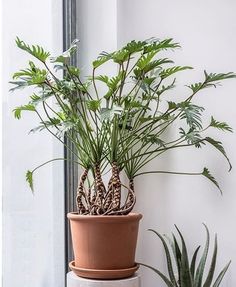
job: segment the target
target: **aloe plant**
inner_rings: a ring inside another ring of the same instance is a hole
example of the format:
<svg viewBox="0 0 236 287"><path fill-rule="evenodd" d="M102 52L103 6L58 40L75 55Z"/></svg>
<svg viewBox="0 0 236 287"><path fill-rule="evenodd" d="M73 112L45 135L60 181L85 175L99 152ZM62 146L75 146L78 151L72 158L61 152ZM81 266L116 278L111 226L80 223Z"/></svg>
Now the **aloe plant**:
<svg viewBox="0 0 236 287"><path fill-rule="evenodd" d="M61 55L53 57L40 46L30 46L17 37L16 43L19 48L30 54L39 64L30 59L28 67L15 73L11 82L14 86L11 91L28 87L36 88L27 103L14 109L14 114L17 119L21 118L22 112L26 111L36 114L40 123L38 127L32 129L31 133L45 129L70 150L66 138L72 142L75 149L71 150L75 156L77 164L81 166L83 170L77 189L77 209L79 214L126 214L130 212L135 204L134 181L135 177L150 173L160 173L205 176L220 189L219 185L206 166L200 172L158 170L143 172L142 168L152 160L173 149L182 149L191 147L199 149L206 145L210 145L223 155L229 163L229 171L231 167L229 159L220 141L209 136L210 129L214 128L219 130L232 132L232 128L227 123L218 121L211 117L207 126L203 126L202 119L204 108L195 104L193 100L197 93L211 87L215 87L220 81L236 77L234 73L204 73L202 82L187 85L185 98L177 101L169 101L165 95L175 88L176 80L174 76L180 72L192 69L188 66L176 66L171 59L161 57L160 52L177 49L181 46L172 39L159 40L154 38L143 41L131 41L119 50L109 53L103 52L92 64L92 75L88 77L81 77L79 68L69 64L70 57L77 50L77 41L73 42L70 48ZM109 61L117 66L117 73L111 77L100 73L100 68ZM56 157L27 172L26 179L33 190L33 174L37 169L45 164L55 160L68 160ZM166 136L173 125L179 127L179 132L171 137ZM119 178L122 171L129 179L129 186L124 185ZM110 181L105 185L103 175L110 172ZM126 199L121 199L122 189L126 189ZM64 72L62 77L60 71Z"/></svg>
<svg viewBox="0 0 236 287"><path fill-rule="evenodd" d="M152 270L162 278L162 279L168 287L218 287L230 265L231 261L229 261L225 267L221 270L213 281L215 271L217 256L218 249L217 240L217 236L215 233L215 237L213 253L211 259L209 263L209 267L207 270L206 265L210 242L210 238L209 231L206 225L204 224L206 231L206 241L205 246L202 253L201 257L197 265L197 257L200 250L200 246L197 247L191 258L189 256L184 238L177 226L175 226L176 230L179 235L181 244L179 243L176 236L172 233L172 238L166 237L168 236L163 236L153 229L148 229L153 233L158 236L162 243L165 251L166 261L167 263L168 275L164 275L161 271L153 267L143 263L140 264Z"/></svg>

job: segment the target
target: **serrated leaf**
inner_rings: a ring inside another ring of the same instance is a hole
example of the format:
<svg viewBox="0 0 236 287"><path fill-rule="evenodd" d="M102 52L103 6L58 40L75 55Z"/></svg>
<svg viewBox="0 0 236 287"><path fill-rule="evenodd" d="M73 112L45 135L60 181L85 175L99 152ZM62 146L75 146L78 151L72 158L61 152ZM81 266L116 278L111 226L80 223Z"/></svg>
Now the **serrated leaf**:
<svg viewBox="0 0 236 287"><path fill-rule="evenodd" d="M14 91L19 89L23 89L28 86L28 83L24 81L10 81L9 83L14 85L16 86L8 90L11 92L15 92Z"/></svg>
<svg viewBox="0 0 236 287"><path fill-rule="evenodd" d="M39 60L43 62L47 61L46 60L50 55L50 53L45 51L43 48L37 45L36 46L34 45L31 46L27 44L22 40L18 39L20 38L18 37L17 36L15 41L17 46L21 49L27 52L32 55Z"/></svg>
<svg viewBox="0 0 236 287"><path fill-rule="evenodd" d="M130 54L129 50L128 52L125 48L120 50L119 50L113 53L112 54L112 58L115 63L121 64L128 60L128 58Z"/></svg>
<svg viewBox="0 0 236 287"><path fill-rule="evenodd" d="M210 124L209 126L216 128L220 130L225 131L233 132L233 130L226 122L222 122L216 121L213 117L212 115Z"/></svg>
<svg viewBox="0 0 236 287"><path fill-rule="evenodd" d="M102 56L100 55L97 59L92 62L93 67L94 69L97 68L103 64L111 59L111 55L109 54Z"/></svg>
<svg viewBox="0 0 236 287"><path fill-rule="evenodd" d="M217 141L210 137L206 137L205 140L206 141L212 145L225 157L228 162L229 166L229 172L232 168L232 166L230 161L227 155L221 142L219 141Z"/></svg>
<svg viewBox="0 0 236 287"><path fill-rule="evenodd" d="M188 132L184 132L186 131L181 127L179 128L181 137L184 137L188 144L195 144L193 145L197 148L201 148L200 147L205 144L204 141L204 139L202 139L198 131L193 129L194 128L190 128Z"/></svg>
<svg viewBox="0 0 236 287"><path fill-rule="evenodd" d="M204 167L202 174L204 176L208 179L220 190L220 191L222 195L222 191L218 183L214 177L213 177L208 168Z"/></svg>
<svg viewBox="0 0 236 287"><path fill-rule="evenodd" d="M232 72L224 73L209 73L209 74L205 71L204 70L205 77L205 81L209 83L213 82L217 82L223 80L234 78L236 78L236 74Z"/></svg>
<svg viewBox="0 0 236 287"><path fill-rule="evenodd" d="M126 50L131 54L136 53L141 51L146 44L146 42L144 41L138 41L132 40L131 42L127 43L125 47L123 48Z"/></svg>
<svg viewBox="0 0 236 287"><path fill-rule="evenodd" d="M151 51L158 51L158 52L162 50L173 49L178 48L180 47L179 43L175 43L172 38L170 38L162 40L157 39L153 38L150 42L150 45L148 42L150 41L147 41L147 44L149 44L144 47L144 53L147 53Z"/></svg>
<svg viewBox="0 0 236 287"><path fill-rule="evenodd" d="M17 107L13 110L15 118L20 119L21 117L21 116L22 111L35 111L35 109L34 105L28 104L26 105Z"/></svg>
<svg viewBox="0 0 236 287"><path fill-rule="evenodd" d="M202 118L201 120L202 113L204 110L204 108L196 105L189 102L182 102L178 104L178 106L182 112L180 116L179 115L180 119L185 119L190 128L194 130L195 129L201 129L202 127Z"/></svg>
<svg viewBox="0 0 236 287"><path fill-rule="evenodd" d="M188 66L176 66L174 67L168 68L163 70L162 72L161 70L160 76L163 80L164 79L170 76L175 73L186 70L190 69L194 69L192 67Z"/></svg>
<svg viewBox="0 0 236 287"><path fill-rule="evenodd" d="M208 87L210 87L205 84L206 83L200 82L199 82L189 85L186 86L191 89L193 93L196 93L201 90Z"/></svg>
<svg viewBox="0 0 236 287"><path fill-rule="evenodd" d="M26 180L28 183L32 192L34 192L33 183L33 172L29 170L28 170L26 174Z"/></svg>

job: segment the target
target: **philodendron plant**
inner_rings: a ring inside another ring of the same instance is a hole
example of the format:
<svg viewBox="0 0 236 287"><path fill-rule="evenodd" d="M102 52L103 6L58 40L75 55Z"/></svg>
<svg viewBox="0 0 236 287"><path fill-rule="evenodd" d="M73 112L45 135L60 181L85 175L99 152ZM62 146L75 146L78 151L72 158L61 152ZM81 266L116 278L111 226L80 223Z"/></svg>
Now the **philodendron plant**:
<svg viewBox="0 0 236 287"><path fill-rule="evenodd" d="M231 262L231 260L221 271L213 281L215 271L217 256L218 249L217 240L217 235L215 235L215 239L213 252L212 257L210 261L208 270L206 270L206 266L210 242L210 238L209 231L206 225L205 226L207 236L205 246L198 264L197 264L197 257L201 246L198 246L192 256L191 261L189 256L184 238L177 226L175 226L180 238L180 244L178 241L176 236L172 233L172 238L166 237L168 236L163 236L154 230L150 229L149 230L158 236L162 243L165 251L166 261L167 263L168 275L164 275L161 271L146 264L140 263L142 265L152 270L159 275L168 287L216 287L220 286L220 284Z"/></svg>
<svg viewBox="0 0 236 287"><path fill-rule="evenodd" d="M221 142L211 137L207 134L211 128L232 132L231 127L224 122L220 122L211 116L207 126L203 126L202 119L203 107L192 102L197 93L210 87L215 87L220 81L236 77L235 73L210 73L204 72L202 81L186 86L186 95L184 99L174 100L169 101L165 94L175 88L176 80L174 76L181 71L192 69L188 66L176 66L171 59L162 57L160 52L181 47L171 39L160 40L152 38L144 41L131 41L119 50L110 53L102 52L92 64L92 75L88 77L81 77L79 68L69 64L70 57L77 50L77 41L73 42L70 48L61 55L53 57L40 46L30 46L17 37L16 42L18 47L33 56L39 63L30 60L27 68L15 73L11 83L15 85L11 90L21 89L27 87L35 87L35 92L29 96L29 102L14 109L14 114L17 119L21 118L22 111L28 111L33 113L38 117L40 124L31 132L40 131L45 129L70 150L74 155L77 163L82 167L83 171L78 184L77 197L77 208L78 214L102 215L121 215L128 214L132 209L135 203L134 184L134 178L145 173L141 169L154 159L171 150L191 147L199 149L206 145L210 145L222 154L227 160L231 170L231 165ZM210 180L219 188L218 184L206 166L199 172L183 172L158 170L149 172L190 175L202 175ZM117 73L112 76L101 74L98 70L108 62L113 62L117 67ZM33 190L33 175L37 168L27 172L26 178ZM179 126L179 133L166 137L172 126ZM120 177L122 171L130 181L128 187L122 183ZM103 176L106 173L111 175L106 187ZM126 198L121 200L121 189L126 189ZM67 144L66 138L74 144L73 151Z"/></svg>

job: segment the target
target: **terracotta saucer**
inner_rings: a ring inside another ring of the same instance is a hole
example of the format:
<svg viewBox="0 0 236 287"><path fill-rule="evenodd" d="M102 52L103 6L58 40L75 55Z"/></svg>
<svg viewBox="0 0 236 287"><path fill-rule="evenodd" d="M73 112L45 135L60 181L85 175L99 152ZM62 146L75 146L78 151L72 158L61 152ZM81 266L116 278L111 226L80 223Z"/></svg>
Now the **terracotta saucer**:
<svg viewBox="0 0 236 287"><path fill-rule="evenodd" d="M72 260L69 264L69 268L78 276L93 279L119 279L126 278L131 276L138 270L139 266L136 262L134 266L130 268L122 269L105 270L91 269L79 268L75 266L75 262L73 261Z"/></svg>

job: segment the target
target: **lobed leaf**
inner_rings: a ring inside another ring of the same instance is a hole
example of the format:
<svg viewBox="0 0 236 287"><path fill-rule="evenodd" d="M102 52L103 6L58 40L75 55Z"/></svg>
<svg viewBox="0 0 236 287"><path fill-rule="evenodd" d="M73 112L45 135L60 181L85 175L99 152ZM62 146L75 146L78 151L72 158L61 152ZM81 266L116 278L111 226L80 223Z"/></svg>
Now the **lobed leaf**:
<svg viewBox="0 0 236 287"><path fill-rule="evenodd" d="M212 182L220 191L222 194L222 191L218 183L214 177L213 177L208 168L204 167L202 174L204 176Z"/></svg>
<svg viewBox="0 0 236 287"><path fill-rule="evenodd" d="M220 130L225 131L233 132L233 130L226 122L222 122L216 121L213 117L212 115L210 124L209 126L216 128Z"/></svg>
<svg viewBox="0 0 236 287"><path fill-rule="evenodd" d="M26 104L28 105L25 105L17 107L13 110L15 118L20 119L21 117L22 110L23 111L36 111L35 108L35 106L30 104Z"/></svg>
<svg viewBox="0 0 236 287"><path fill-rule="evenodd" d="M22 40L18 37L17 36L15 41L17 46L21 49L27 52L32 55L39 60L43 62L47 61L46 60L50 55L50 53L45 51L43 48L37 45L36 46L34 45L31 46L27 44Z"/></svg>
<svg viewBox="0 0 236 287"><path fill-rule="evenodd" d="M229 166L229 172L232 168L232 166L230 161L227 155L221 142L219 141L217 141L210 137L206 137L204 140L212 145L225 157L228 162Z"/></svg>
<svg viewBox="0 0 236 287"><path fill-rule="evenodd" d="M28 183L32 192L34 192L33 183L33 172L29 170L28 170L26 174L26 180Z"/></svg>

